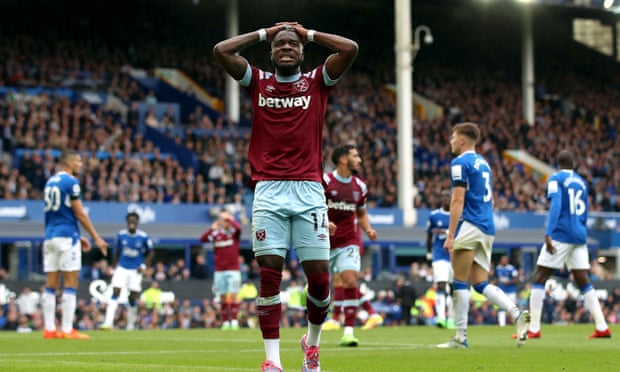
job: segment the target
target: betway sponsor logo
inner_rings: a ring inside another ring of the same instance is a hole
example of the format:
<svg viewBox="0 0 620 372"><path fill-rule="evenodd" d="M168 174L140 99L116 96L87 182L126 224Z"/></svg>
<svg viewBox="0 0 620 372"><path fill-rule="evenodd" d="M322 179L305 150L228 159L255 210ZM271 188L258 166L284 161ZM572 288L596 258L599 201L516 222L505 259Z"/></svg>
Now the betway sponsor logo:
<svg viewBox="0 0 620 372"><path fill-rule="evenodd" d="M333 202L335 201L328 200L328 208L331 209L346 211L355 211L356 209L356 205L352 203L347 203L342 201L338 202Z"/></svg>
<svg viewBox="0 0 620 372"><path fill-rule="evenodd" d="M285 108L300 107L305 110L310 106L311 96L287 97L282 98L274 97L264 97L259 92L258 103L258 107L281 108Z"/></svg>

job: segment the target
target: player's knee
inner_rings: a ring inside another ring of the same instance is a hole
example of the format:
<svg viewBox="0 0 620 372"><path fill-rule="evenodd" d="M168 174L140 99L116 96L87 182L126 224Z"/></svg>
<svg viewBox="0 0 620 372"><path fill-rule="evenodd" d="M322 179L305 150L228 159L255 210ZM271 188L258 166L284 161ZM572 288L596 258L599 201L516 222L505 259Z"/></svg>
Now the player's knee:
<svg viewBox="0 0 620 372"><path fill-rule="evenodd" d="M280 286L282 278L282 272L266 267L260 267L260 297L269 297L274 296L280 293Z"/></svg>
<svg viewBox="0 0 620 372"><path fill-rule="evenodd" d="M330 288L329 281L329 274L326 272L319 272L307 276L308 282L308 294L313 297L320 300L324 299L329 297L329 292Z"/></svg>

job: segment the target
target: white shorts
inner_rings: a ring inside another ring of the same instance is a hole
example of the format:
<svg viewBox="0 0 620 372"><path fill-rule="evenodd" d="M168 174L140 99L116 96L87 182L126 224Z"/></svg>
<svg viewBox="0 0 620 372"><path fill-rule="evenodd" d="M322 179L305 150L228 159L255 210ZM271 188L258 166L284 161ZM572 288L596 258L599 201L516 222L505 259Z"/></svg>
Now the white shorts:
<svg viewBox="0 0 620 372"><path fill-rule="evenodd" d="M537 261L537 265L554 269L561 269L565 263L569 270L577 269L578 270L590 270L589 254L588 249L586 244L577 244L563 243L553 240L552 241L555 251L553 255L548 252L544 243Z"/></svg>
<svg viewBox="0 0 620 372"><path fill-rule="evenodd" d="M432 261L433 275L434 283L443 282L447 282L451 283L453 278L453 272L452 267L450 261L442 260Z"/></svg>
<svg viewBox="0 0 620 372"><path fill-rule="evenodd" d="M475 251L474 262L478 263L485 271L490 271L490 267L492 248L495 237L484 233L476 226L464 220L454 241L453 249L458 250L463 249Z"/></svg>
<svg viewBox="0 0 620 372"><path fill-rule="evenodd" d="M141 284L142 280L142 275L136 271L138 269L128 269L118 266L115 271L113 276L111 280L111 286L115 288L125 288L132 292L142 292Z"/></svg>
<svg viewBox="0 0 620 372"><path fill-rule="evenodd" d="M78 238L75 240L70 237L55 237L53 238L44 240L43 245L43 268L44 272L66 272L81 271L81 244Z"/></svg>

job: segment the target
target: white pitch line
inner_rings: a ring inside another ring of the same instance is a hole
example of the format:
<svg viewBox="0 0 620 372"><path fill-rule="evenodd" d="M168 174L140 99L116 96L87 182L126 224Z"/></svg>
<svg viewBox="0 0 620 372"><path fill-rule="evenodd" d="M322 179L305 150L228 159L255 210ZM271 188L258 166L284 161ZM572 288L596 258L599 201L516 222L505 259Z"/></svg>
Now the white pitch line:
<svg viewBox="0 0 620 372"><path fill-rule="evenodd" d="M61 361L54 361L52 365L86 365L91 368L96 364L96 366L108 365L116 367L150 368L167 368L174 367L175 369L180 368L184 370L206 370L229 371L255 371L255 368L243 368L219 366L204 366L160 364L127 363L109 362L96 362L90 361L86 362L74 361L68 361L65 360ZM39 363L50 364L49 360L44 361L29 359L12 359L0 359L0 362L9 362L32 363Z"/></svg>

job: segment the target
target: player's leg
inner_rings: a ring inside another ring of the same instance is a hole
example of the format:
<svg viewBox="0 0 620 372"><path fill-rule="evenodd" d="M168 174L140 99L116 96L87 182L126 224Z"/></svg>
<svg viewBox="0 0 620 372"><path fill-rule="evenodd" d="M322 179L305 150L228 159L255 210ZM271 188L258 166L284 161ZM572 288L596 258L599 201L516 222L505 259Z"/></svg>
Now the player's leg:
<svg viewBox="0 0 620 372"><path fill-rule="evenodd" d="M62 298L62 313L61 330L63 333L63 338L82 339L89 339L90 336L77 332L73 327L73 322L75 315L77 300L77 291L81 266L81 246L79 240L74 241L68 238L63 244L62 251L60 258L61 271L63 275L64 283L64 288Z"/></svg>
<svg viewBox="0 0 620 372"><path fill-rule="evenodd" d="M358 306L358 297L357 274L358 270L352 269L341 271L341 276L343 281L344 295L343 305L344 317L344 333L340 343L343 346L357 346L359 342L357 338L354 337L354 328L357 316Z"/></svg>
<svg viewBox="0 0 620 372"><path fill-rule="evenodd" d="M554 268L543 266L547 263L541 263L540 258L532 279L531 291L529 301L529 309L531 318L528 333L528 338L540 338L541 320L543 306L543 302L545 297L545 284L553 272ZM516 333L513 338L517 338Z"/></svg>
<svg viewBox="0 0 620 372"><path fill-rule="evenodd" d="M238 314L239 312L240 303L238 294L239 294L241 286L241 275L240 271L231 271L230 274L229 286L228 290L231 325L231 330L238 330L239 328Z"/></svg>
<svg viewBox="0 0 620 372"><path fill-rule="evenodd" d="M471 224L464 222L461 227L458 234L455 239L451 256L451 264L453 271L455 321L456 335L452 340L446 343L437 345L438 347L445 348L468 348L467 335L468 318L470 295L469 278L475 254L475 247L479 246L479 237L476 233L476 228Z"/></svg>
<svg viewBox="0 0 620 372"><path fill-rule="evenodd" d="M585 306L591 315L595 323L595 332L588 338L611 338L611 333L601 308L601 306L595 290L588 277L590 267L588 251L586 244L572 248L566 262L567 266L570 270L577 285L584 297Z"/></svg>
<svg viewBox="0 0 620 372"><path fill-rule="evenodd" d="M307 279L308 287L306 304L308 317L308 332L302 339L302 348L305 354L302 366L302 371L320 370L319 350L321 327L326 317L330 302L330 289L329 266L330 251L327 209L325 202L323 186L317 182L298 182L293 185L298 189L292 195L299 195L297 214L293 216L292 225L292 235L293 243Z"/></svg>
<svg viewBox="0 0 620 372"><path fill-rule="evenodd" d="M116 286L112 284L113 288L112 294L110 299L107 303L106 311L105 315L104 322L100 327L101 330L109 330L113 329L114 325L114 320L118 306L118 300L120 296L121 288ZM113 277L112 283L115 281ZM117 275L116 271L114 275Z"/></svg>
<svg viewBox="0 0 620 372"><path fill-rule="evenodd" d="M452 291L452 278L450 275L450 282L446 284L445 290L446 296L446 309L447 315L446 328L451 329L455 329L454 306L453 296Z"/></svg>
<svg viewBox="0 0 620 372"><path fill-rule="evenodd" d="M341 325L342 304L344 299L344 290L341 277L339 273L334 271L335 269L335 255L333 249L330 253L330 270L332 281L333 290L332 301L332 313L331 318L324 322L322 329L327 331L332 330L339 330Z"/></svg>
<svg viewBox="0 0 620 372"><path fill-rule="evenodd" d="M127 317L127 321L126 330L130 331L135 329L136 321L137 319L138 307L137 307L140 294L142 291L142 274L136 270L132 271L130 274L130 278L127 284L127 288L129 291L128 302Z"/></svg>
<svg viewBox="0 0 620 372"><path fill-rule="evenodd" d="M230 299L228 292L219 296L220 298L220 314L222 322L221 330L231 330L231 316Z"/></svg>
<svg viewBox="0 0 620 372"><path fill-rule="evenodd" d="M450 279L450 262L443 260L436 260L432 262L434 282L436 283L436 298L435 303L436 325L443 328L447 326L446 317L447 290L448 286L447 284Z"/></svg>
<svg viewBox="0 0 620 372"><path fill-rule="evenodd" d="M368 313L368 317L365 323L361 329L364 330L369 330L377 327L383 324L384 319L375 309L370 301L371 298L367 296L362 292L358 285L357 292L359 303L359 307Z"/></svg>
<svg viewBox="0 0 620 372"><path fill-rule="evenodd" d="M227 281L228 281L227 274L228 271L216 271L214 274L213 288L212 289L215 296L220 299L220 318L222 321L221 330L229 330L230 328L229 306L228 289L227 291L228 286Z"/></svg>
<svg viewBox="0 0 620 372"><path fill-rule="evenodd" d="M282 308L280 297L280 289L284 259L290 246L291 226L285 207L289 205L287 186L285 182L260 182L256 185L252 216L252 228L253 250L259 266L259 294L257 300L257 312L266 355L266 359L261 368L265 370L269 368L282 368L280 357L280 338L279 325Z"/></svg>
<svg viewBox="0 0 620 372"><path fill-rule="evenodd" d="M44 322L44 338L57 338L63 334L56 328L56 291L60 283L59 262L59 256L53 240L45 240L43 244L43 252L44 258L43 267L46 274L45 287L42 297L42 306Z"/></svg>

